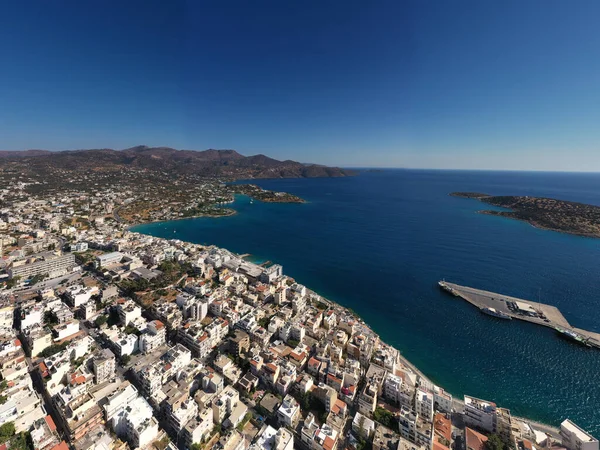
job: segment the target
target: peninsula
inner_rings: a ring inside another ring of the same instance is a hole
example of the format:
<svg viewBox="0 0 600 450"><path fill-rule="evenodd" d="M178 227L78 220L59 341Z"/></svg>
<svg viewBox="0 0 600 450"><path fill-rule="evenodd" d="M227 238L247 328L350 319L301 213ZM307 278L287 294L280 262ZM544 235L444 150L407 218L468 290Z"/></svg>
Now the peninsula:
<svg viewBox="0 0 600 450"><path fill-rule="evenodd" d="M504 208L508 211L494 210L482 210L477 212L482 214L493 215L515 219L527 222L535 227L565 233L596 238L600 237L600 207L592 205L549 198L525 196L493 196L486 194L474 192L452 192L451 196L474 199L493 206Z"/></svg>

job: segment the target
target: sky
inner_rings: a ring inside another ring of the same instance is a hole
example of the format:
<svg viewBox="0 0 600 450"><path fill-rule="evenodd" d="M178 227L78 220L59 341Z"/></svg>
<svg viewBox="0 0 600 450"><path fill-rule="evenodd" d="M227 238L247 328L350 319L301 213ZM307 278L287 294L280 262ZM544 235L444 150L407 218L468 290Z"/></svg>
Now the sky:
<svg viewBox="0 0 600 450"><path fill-rule="evenodd" d="M246 155L262 153L275 158L353 167L388 167L600 171L600 2L587 0L451 1L444 0L388 1L275 0L167 1L42 1L0 3L0 148L8 150L35 149L125 148L140 144L200 150L209 148L234 149Z"/></svg>

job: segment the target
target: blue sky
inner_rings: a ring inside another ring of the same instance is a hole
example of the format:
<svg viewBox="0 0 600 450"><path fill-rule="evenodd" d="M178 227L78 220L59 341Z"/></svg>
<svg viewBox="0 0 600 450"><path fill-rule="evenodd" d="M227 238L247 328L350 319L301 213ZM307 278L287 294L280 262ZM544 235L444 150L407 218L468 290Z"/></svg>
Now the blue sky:
<svg viewBox="0 0 600 450"><path fill-rule="evenodd" d="M46 148L51 150L102 147L121 148L141 144L191 149L232 148L244 154L263 153L277 158L349 166L451 168L477 168L600 171L600 1L413 1L246 1L58 1L4 2L0 9L0 149Z"/></svg>

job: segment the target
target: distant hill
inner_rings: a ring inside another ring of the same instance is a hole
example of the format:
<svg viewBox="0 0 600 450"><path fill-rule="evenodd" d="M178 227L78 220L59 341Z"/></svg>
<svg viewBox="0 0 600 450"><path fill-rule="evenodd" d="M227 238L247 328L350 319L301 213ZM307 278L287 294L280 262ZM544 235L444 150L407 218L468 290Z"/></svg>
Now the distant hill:
<svg viewBox="0 0 600 450"><path fill-rule="evenodd" d="M104 149L95 149L64 151L29 150L25 151L0 151L0 166L9 164L25 172L41 174L58 169L77 172L88 170L114 172L126 168L142 169L148 171L171 172L177 174L236 179L247 178L287 178L310 177L339 177L353 175L352 171L334 167L329 167L312 164L308 165L289 160L280 161L261 154L250 156L244 156L234 150L220 150L210 149L202 151L188 150L179 150L167 147L157 147L138 146L122 150Z"/></svg>

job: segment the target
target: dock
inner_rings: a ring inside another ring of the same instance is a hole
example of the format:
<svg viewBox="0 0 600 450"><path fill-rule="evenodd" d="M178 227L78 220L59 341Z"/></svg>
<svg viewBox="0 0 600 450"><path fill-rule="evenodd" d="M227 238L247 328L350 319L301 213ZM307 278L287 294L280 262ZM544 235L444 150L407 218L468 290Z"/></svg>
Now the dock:
<svg viewBox="0 0 600 450"><path fill-rule="evenodd" d="M588 347L600 349L600 334L571 326L559 309L553 306L496 293L450 283L443 280L438 283L443 290L468 302L479 309L491 308L513 319L525 321L557 330L567 331L570 339Z"/></svg>

